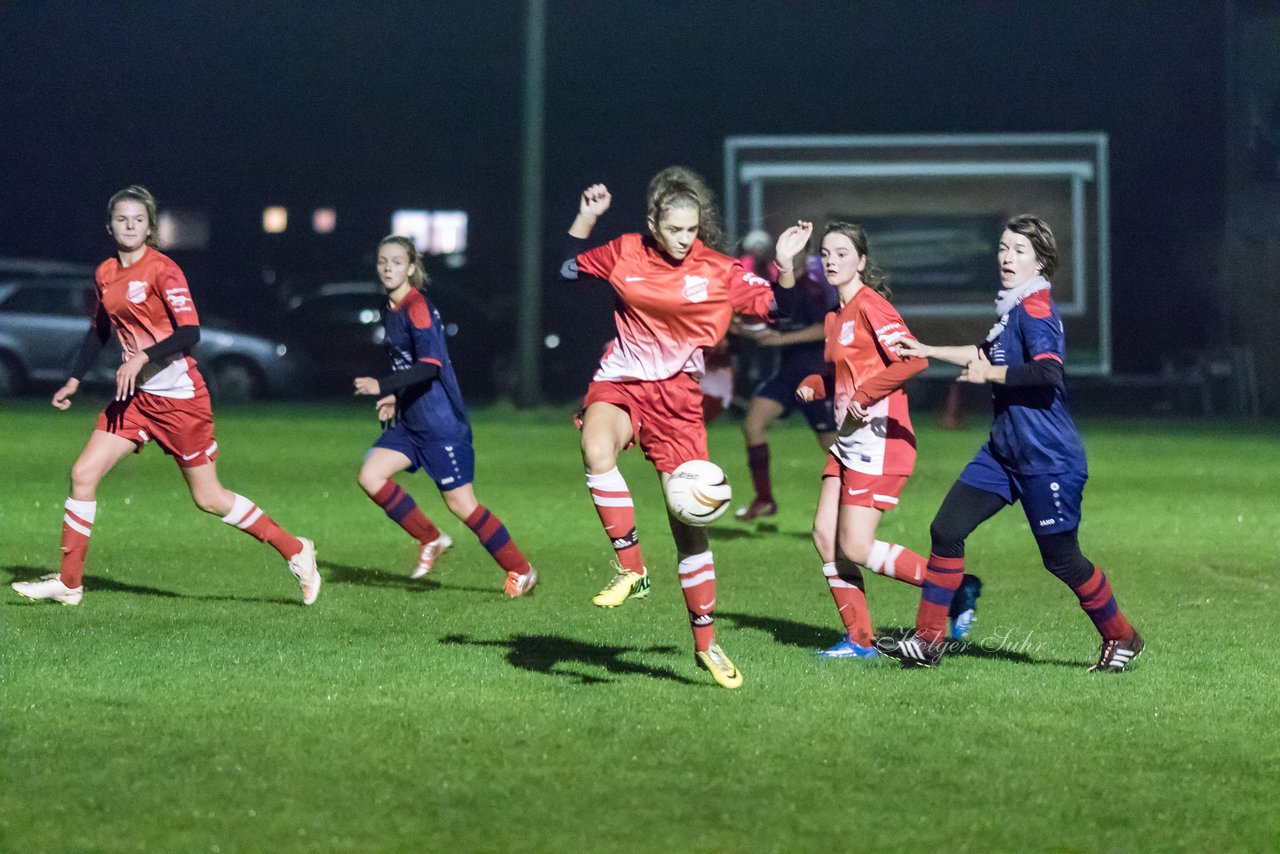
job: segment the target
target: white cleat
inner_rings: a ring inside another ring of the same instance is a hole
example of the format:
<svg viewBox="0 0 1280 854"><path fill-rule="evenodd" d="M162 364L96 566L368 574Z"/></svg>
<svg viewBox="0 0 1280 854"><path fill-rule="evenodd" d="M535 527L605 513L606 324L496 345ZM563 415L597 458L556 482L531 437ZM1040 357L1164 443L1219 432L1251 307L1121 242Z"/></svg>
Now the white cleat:
<svg viewBox="0 0 1280 854"><path fill-rule="evenodd" d="M317 566L315 545L310 539L299 537L303 547L301 551L288 560L288 568L298 581L302 594L304 605L311 605L317 600L321 586L321 577Z"/></svg>
<svg viewBox="0 0 1280 854"><path fill-rule="evenodd" d="M83 594L83 586L72 588L67 587L61 580L59 574L54 573L43 576L38 581L22 582L14 582L11 586L16 592L29 599L36 601L51 600L66 605L77 605L81 602Z"/></svg>
<svg viewBox="0 0 1280 854"><path fill-rule="evenodd" d="M442 532L436 539L423 545L420 552L418 564L411 575L411 579L417 579L429 573L432 569L437 559L452 546L452 538Z"/></svg>

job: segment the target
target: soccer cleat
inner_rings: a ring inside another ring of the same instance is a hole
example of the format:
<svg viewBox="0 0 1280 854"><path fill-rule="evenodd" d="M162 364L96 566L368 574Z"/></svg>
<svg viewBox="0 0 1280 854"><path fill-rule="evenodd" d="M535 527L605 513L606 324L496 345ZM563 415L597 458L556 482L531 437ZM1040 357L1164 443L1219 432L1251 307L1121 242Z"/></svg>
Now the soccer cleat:
<svg viewBox="0 0 1280 854"><path fill-rule="evenodd" d="M592 600L593 604L605 608L612 608L620 605L629 598L639 599L648 596L650 584L647 570L643 573L639 574L617 567L617 572L614 577Z"/></svg>
<svg viewBox="0 0 1280 854"><path fill-rule="evenodd" d="M1090 672L1123 672L1129 664L1140 655L1145 648L1145 644L1140 634L1135 631L1130 638L1122 640L1104 640L1101 646L1098 662L1089 668Z"/></svg>
<svg viewBox="0 0 1280 854"><path fill-rule="evenodd" d="M698 666L709 672L714 680L724 688L735 689L743 684L743 675L728 658L718 644L712 643L706 651L695 651L695 659Z"/></svg>
<svg viewBox="0 0 1280 854"><path fill-rule="evenodd" d="M436 560L452 546L452 538L442 532L435 540L422 545L417 565L411 575L411 579L417 579L429 573L432 569Z"/></svg>
<svg viewBox="0 0 1280 854"><path fill-rule="evenodd" d="M83 586L72 588L67 587L61 580L59 574L55 573L43 576L37 581L11 583L12 589L27 598L35 601L50 600L66 605L76 605L81 602L83 594Z"/></svg>
<svg viewBox="0 0 1280 854"><path fill-rule="evenodd" d="M901 639L893 638L879 638L875 646L880 653L901 662L903 668L928 668L938 664L943 656L943 645L923 642L913 634Z"/></svg>
<svg viewBox="0 0 1280 854"><path fill-rule="evenodd" d="M982 583L979 577L965 573L960 585L953 597L949 612L950 631L948 636L952 639L961 640L968 638L973 624L976 620L976 602L981 595Z"/></svg>
<svg viewBox="0 0 1280 854"><path fill-rule="evenodd" d="M777 514L777 504L773 501L763 501L756 499L749 506L740 508L735 513L735 518L742 521L751 521L759 518L773 516Z"/></svg>
<svg viewBox="0 0 1280 854"><path fill-rule="evenodd" d="M848 637L831 647L817 652L817 657L830 659L843 658L874 659L881 655L875 647L866 647L858 644Z"/></svg>
<svg viewBox="0 0 1280 854"><path fill-rule="evenodd" d="M518 573L514 571L507 572L504 587L504 592L506 596L515 598L530 593L537 584L538 576L536 570L531 567L526 573Z"/></svg>
<svg viewBox="0 0 1280 854"><path fill-rule="evenodd" d="M321 577L317 566L315 545L310 539L300 537L299 539L303 546L302 550L289 559L288 568L298 581L302 594L304 605L312 605L318 597L321 585Z"/></svg>

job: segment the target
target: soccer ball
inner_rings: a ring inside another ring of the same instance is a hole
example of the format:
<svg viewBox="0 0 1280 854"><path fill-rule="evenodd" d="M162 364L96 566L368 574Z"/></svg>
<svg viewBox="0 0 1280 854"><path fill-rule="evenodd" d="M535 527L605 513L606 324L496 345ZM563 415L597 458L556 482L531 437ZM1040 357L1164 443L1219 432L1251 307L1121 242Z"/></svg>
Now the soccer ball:
<svg viewBox="0 0 1280 854"><path fill-rule="evenodd" d="M665 486L665 496L669 510L680 521L688 525L699 527L708 525L723 514L728 508L733 493L722 469L715 464L704 460L692 460L681 464L672 472Z"/></svg>

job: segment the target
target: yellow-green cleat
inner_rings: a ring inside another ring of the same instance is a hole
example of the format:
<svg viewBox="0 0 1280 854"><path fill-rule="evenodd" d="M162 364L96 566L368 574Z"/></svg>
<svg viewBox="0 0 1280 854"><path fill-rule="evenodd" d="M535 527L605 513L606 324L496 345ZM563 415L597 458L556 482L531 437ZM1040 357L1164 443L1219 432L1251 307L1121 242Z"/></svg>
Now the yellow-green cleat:
<svg viewBox="0 0 1280 854"><path fill-rule="evenodd" d="M646 597L649 592L650 583L647 569L644 573L638 574L618 567L614 578L591 601L598 607L609 608L617 607L630 598L640 599Z"/></svg>
<svg viewBox="0 0 1280 854"><path fill-rule="evenodd" d="M717 644L712 643L707 651L695 651L696 664L701 668L708 671L716 682L723 687L731 689L739 688L743 683L743 675Z"/></svg>

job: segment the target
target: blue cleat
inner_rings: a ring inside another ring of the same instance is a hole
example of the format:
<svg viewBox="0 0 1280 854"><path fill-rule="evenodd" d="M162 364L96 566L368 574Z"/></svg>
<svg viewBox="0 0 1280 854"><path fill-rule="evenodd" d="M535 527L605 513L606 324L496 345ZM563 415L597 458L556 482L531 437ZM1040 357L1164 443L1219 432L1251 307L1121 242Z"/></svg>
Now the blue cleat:
<svg viewBox="0 0 1280 854"><path fill-rule="evenodd" d="M950 631L949 638L957 640L963 640L969 637L973 623L976 622L976 601L981 596L982 582L978 577L970 574L965 574L959 587L953 597L949 612Z"/></svg>
<svg viewBox="0 0 1280 854"><path fill-rule="evenodd" d="M847 638L827 649L819 651L815 654L822 658L846 658L873 659L879 657L880 653L873 647L864 647Z"/></svg>

